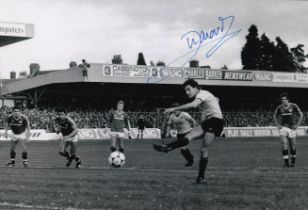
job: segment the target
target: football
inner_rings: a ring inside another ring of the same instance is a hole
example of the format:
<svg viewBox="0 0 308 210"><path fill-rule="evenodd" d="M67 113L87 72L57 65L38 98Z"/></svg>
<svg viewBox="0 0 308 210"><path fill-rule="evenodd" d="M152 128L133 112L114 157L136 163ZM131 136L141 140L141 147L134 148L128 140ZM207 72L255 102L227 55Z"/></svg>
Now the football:
<svg viewBox="0 0 308 210"><path fill-rule="evenodd" d="M114 167L117 168L118 168L124 165L125 163L125 155L122 153L118 151L114 151L116 152L112 152L109 157L108 160L109 164Z"/></svg>

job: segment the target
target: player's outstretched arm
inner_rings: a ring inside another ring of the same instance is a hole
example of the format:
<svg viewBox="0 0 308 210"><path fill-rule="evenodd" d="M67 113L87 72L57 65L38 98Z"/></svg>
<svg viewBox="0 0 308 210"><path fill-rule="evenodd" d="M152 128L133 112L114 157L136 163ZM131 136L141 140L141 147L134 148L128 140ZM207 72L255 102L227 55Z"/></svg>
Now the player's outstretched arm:
<svg viewBox="0 0 308 210"><path fill-rule="evenodd" d="M73 130L67 137L67 138L71 138L75 136L78 132L78 129L76 123L69 117L68 116L68 121L71 125Z"/></svg>
<svg viewBox="0 0 308 210"><path fill-rule="evenodd" d="M126 113L125 117L126 127L128 131L128 135L130 139L132 138L131 135L131 127L128 115Z"/></svg>
<svg viewBox="0 0 308 210"><path fill-rule="evenodd" d="M279 125L278 114L278 106L277 109L276 109L273 117L274 119L274 123L278 128L279 130L281 127L280 123Z"/></svg>
<svg viewBox="0 0 308 210"><path fill-rule="evenodd" d="M185 110L198 107L202 102L202 100L198 98L195 99L195 100L189 103L176 107L169 108L164 111L164 114L172 112L178 110Z"/></svg>
<svg viewBox="0 0 308 210"><path fill-rule="evenodd" d="M110 110L109 114L108 118L109 117L108 121L109 125L108 125L110 129L113 121L114 116L114 112L112 110L111 112Z"/></svg>
<svg viewBox="0 0 308 210"><path fill-rule="evenodd" d="M299 116L298 122L297 123L294 127L294 129L297 129L298 127L298 125L299 127L302 122L303 118L303 114L300 108L295 104L293 105L295 105L295 109L297 112Z"/></svg>

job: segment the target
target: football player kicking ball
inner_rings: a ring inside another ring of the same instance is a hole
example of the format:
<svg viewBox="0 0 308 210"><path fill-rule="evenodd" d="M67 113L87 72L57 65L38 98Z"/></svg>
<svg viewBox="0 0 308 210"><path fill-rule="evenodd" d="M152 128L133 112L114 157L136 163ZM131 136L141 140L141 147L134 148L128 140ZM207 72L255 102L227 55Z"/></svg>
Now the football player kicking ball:
<svg viewBox="0 0 308 210"><path fill-rule="evenodd" d="M24 167L28 167L28 162L27 158L28 154L27 150L26 145L30 137L30 127L28 118L25 115L21 114L20 110L18 107L14 107L13 110L13 114L8 117L7 122L5 128L5 132L4 134L5 138L10 138L10 155L11 161L6 165L9 166L15 166L16 147L19 140L22 148L22 155L23 163ZM8 129L12 129L12 133L8 135Z"/></svg>
<svg viewBox="0 0 308 210"><path fill-rule="evenodd" d="M194 99L192 102L176 107L170 108L165 110L165 114L179 110L184 110L194 108L198 108L201 115L201 119L202 121L200 125L194 128L187 134L185 136L182 141L177 141L171 144L167 145L154 145L155 149L164 152L168 152L174 149L182 147L187 145L191 140L200 138L202 139L201 150L201 155L199 165L199 172L196 181L197 184L203 183L205 180L205 176L204 176L208 161L209 154L208 150L215 138L220 136L223 130L224 124L222 113L220 108L219 101L215 96L208 91L204 90L201 90L197 82L192 79L188 79L183 85L186 93L188 97Z"/></svg>
<svg viewBox="0 0 308 210"><path fill-rule="evenodd" d="M79 156L77 155L78 137L78 131L77 127L75 123L70 117L65 114L64 110L60 109L58 111L58 115L55 120L55 125L57 132L62 134L61 137L59 144L59 154L62 156L66 157L67 161L68 161L66 165L67 167L71 166L71 165L74 159L76 162L75 168L80 168L81 166L81 160ZM70 152L68 152L68 148L70 145Z"/></svg>
<svg viewBox="0 0 308 210"><path fill-rule="evenodd" d="M183 138L185 138L185 135L189 133L192 129L190 122L191 123L192 123L194 128L196 126L196 122L187 112L179 111L175 111L170 114L168 123L167 128L167 134L171 135L170 134L171 126L175 125L177 131L177 141L174 142L167 144L167 146L172 147L173 144L177 144L177 142L178 141L183 141ZM184 147L181 148L181 153L187 162L184 166L188 167L192 166L194 162L194 158L192 154L188 148L184 146ZM179 104L174 102L173 107L175 107L179 106ZM157 146L154 145L155 150Z"/></svg>
<svg viewBox="0 0 308 210"><path fill-rule="evenodd" d="M297 104L289 102L289 97L287 93L283 93L280 97L281 101L281 105L278 106L275 111L274 117L274 121L277 126L279 130L281 141L283 160L284 158L284 166L282 167L295 167L296 161L296 146L295 148L296 140L296 130L301 123L303 118L303 114ZM289 165L289 155L288 144L289 144L291 156L291 165ZM296 120L297 115L298 116L299 116L298 120Z"/></svg>

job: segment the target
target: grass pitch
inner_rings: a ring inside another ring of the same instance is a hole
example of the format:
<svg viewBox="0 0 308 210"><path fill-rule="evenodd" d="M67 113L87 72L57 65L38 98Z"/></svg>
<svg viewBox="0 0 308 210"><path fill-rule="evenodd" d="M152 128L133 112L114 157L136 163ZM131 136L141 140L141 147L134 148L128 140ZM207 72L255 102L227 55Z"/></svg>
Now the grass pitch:
<svg viewBox="0 0 308 210"><path fill-rule="evenodd" d="M189 169L184 167L185 162L178 149L167 154L155 152L152 148L152 143L160 143L160 140L129 140L125 142L126 163L123 168L115 169L110 167L107 160L110 153L109 146L109 141L81 141L79 147L79 153L82 159L82 169L65 168L66 160L58 154L58 145L56 141L38 142L30 142L28 146L29 150L29 162L30 168L22 168L20 147L18 147L16 165L13 169L5 166L9 159L9 142L0 142L0 209L115 209L136 210L143 209L164 210L181 209L185 210L214 209L308 209L308 139L299 139L297 143L298 162L295 168L283 169L280 145L279 139L271 138L267 139L217 139L211 147L209 165L206 174L208 183L201 185L194 184L198 167L200 141L192 142L190 147L195 157L195 165Z"/></svg>

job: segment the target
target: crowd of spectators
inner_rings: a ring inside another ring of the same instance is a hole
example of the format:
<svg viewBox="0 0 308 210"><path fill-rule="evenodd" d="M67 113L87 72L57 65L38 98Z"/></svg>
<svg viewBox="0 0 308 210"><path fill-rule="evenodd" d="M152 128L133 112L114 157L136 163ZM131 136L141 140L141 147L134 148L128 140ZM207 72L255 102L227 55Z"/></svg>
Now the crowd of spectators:
<svg viewBox="0 0 308 210"><path fill-rule="evenodd" d="M270 126L274 126L273 117L274 113L269 111L262 110L246 112L248 111L232 111L224 113L225 126L230 127L247 127ZM104 128L109 126L110 120L110 114L114 109L96 110L88 110L76 109L74 110L68 110L67 112L70 117L76 122L78 128ZM43 108L41 109L24 109L23 112L29 118L31 129L45 129L49 132L54 132L53 122L57 115L53 108ZM145 126L153 128L153 127L162 128L166 125L166 116L163 115L161 111L157 110L156 112L132 112L128 111L130 122L132 127L136 127L138 118L143 115L145 119ZM5 116L7 116L10 112L10 108L1 109L0 127L4 127ZM308 125L308 112L304 112L304 119L301 125ZM195 112L189 113L195 118L197 122L200 122L200 115Z"/></svg>
<svg viewBox="0 0 308 210"><path fill-rule="evenodd" d="M97 111L99 110L88 110L76 109L74 110L68 110L67 114L75 121L78 128L104 128L109 126L111 113L114 109L108 109ZM23 109L22 113L26 115L30 121L30 125L31 129L44 129L51 132L55 130L53 124L54 120L57 116L55 109L49 108L43 108L41 109ZM128 111L130 122L132 127L136 127L138 118L143 114L145 121L145 127L156 127L159 119L158 113L154 112L132 112ZM0 117L0 128L4 128L5 119L11 112L11 108L5 108L1 109L0 113L2 117Z"/></svg>

